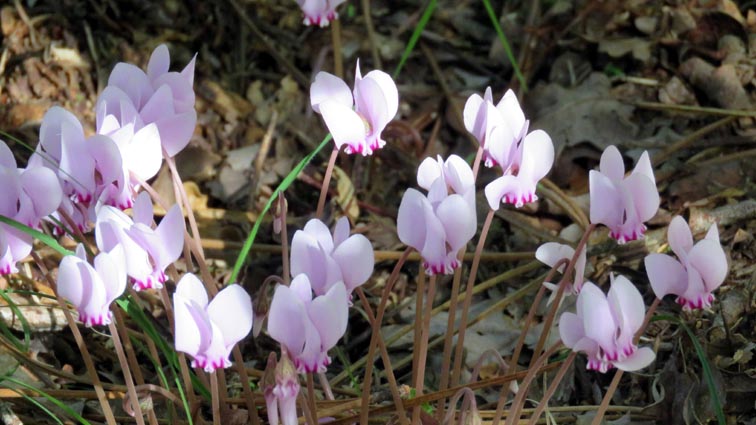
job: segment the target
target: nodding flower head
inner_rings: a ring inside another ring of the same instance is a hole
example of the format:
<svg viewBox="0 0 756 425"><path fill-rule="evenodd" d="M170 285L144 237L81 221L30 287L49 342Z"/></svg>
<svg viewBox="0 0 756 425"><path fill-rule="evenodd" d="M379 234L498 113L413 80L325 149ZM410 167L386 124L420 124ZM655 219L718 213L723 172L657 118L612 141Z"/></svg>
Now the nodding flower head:
<svg viewBox="0 0 756 425"><path fill-rule="evenodd" d="M539 246L535 254L537 260L551 267L555 266L558 262L564 259L571 261L576 251L571 246L554 242L549 242ZM567 290L573 294L578 294L582 288L587 260L585 247L583 247L577 258L570 281L571 281ZM545 286L554 291L557 289L556 285L544 281ZM562 265L557 271L564 272L567 265Z"/></svg>
<svg viewBox="0 0 756 425"><path fill-rule="evenodd" d="M590 282L585 283L577 299L577 313L564 312L560 318L559 325L560 336L565 345L575 351L583 351L588 357L587 368L604 373L613 367L627 371L639 370L651 363L655 357L654 351L647 347L638 348L632 340L642 325L645 313L645 306L641 295L632 283L623 276L614 277L607 296L597 286Z"/></svg>
<svg viewBox="0 0 756 425"><path fill-rule="evenodd" d="M510 165L517 145L527 133L529 122L525 117L524 113L515 94L511 89L507 91L498 104L494 105L491 88L487 87L483 97L475 93L469 97L464 108L463 116L466 129L476 137L484 151L483 157L486 167L492 167L498 164L505 171Z"/></svg>
<svg viewBox="0 0 756 425"><path fill-rule="evenodd" d="M668 242L678 259L662 254L652 254L646 257L644 261L651 286L659 300L669 293L677 296L676 300L685 310L708 308L714 299L713 292L723 283L728 271L728 266L726 256L719 239L719 233L716 224L711 225L704 239L694 244L691 232L686 221L678 215L671 222L668 229Z"/></svg>
<svg viewBox="0 0 756 425"><path fill-rule="evenodd" d="M193 357L192 366L201 368L209 372L232 365L229 357L234 345L247 336L252 328L254 315L251 298L243 288L237 284L228 285L209 302L207 293L201 281L194 274L185 274L177 284L173 299L175 318L175 349Z"/></svg>
<svg viewBox="0 0 756 425"><path fill-rule="evenodd" d="M643 238L646 228L644 224L656 214L660 201L648 153L644 152L630 175L625 177L625 169L621 154L615 146L608 146L601 156L599 171L591 170L589 174L590 198L590 222L606 225L610 231L609 235L621 244L630 241Z"/></svg>
<svg viewBox="0 0 756 425"><path fill-rule="evenodd" d="M338 13L336 12L336 8L347 0L297 0L297 1L304 15L303 24L307 26L313 25L321 27L327 27L331 21L338 19Z"/></svg>
<svg viewBox="0 0 756 425"><path fill-rule="evenodd" d="M366 156L385 145L385 141L380 137L383 130L396 114L398 109L398 90L392 78L386 72L374 70L362 77L358 61L356 69L355 84L353 92L342 79L326 72L318 72L310 89L311 104L314 111L321 114L333 138L337 148L347 145L345 151L350 154L359 153Z"/></svg>

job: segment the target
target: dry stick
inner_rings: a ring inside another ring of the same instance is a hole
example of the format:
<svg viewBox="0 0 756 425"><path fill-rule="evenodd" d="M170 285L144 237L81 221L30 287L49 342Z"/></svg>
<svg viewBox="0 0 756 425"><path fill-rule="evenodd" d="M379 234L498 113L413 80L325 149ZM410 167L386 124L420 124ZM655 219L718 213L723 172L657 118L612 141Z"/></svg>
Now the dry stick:
<svg viewBox="0 0 756 425"><path fill-rule="evenodd" d="M619 369L618 369L614 376L600 405L592 422L592 425L600 425L603 417L623 375L624 371ZM659 298L656 297L646 314L642 325L634 336L633 343L638 344L639 340L649 323L651 318L661 301Z"/></svg>
<svg viewBox="0 0 756 425"><path fill-rule="evenodd" d="M537 355L543 348L556 315L563 294L575 266L578 257L586 246L588 239L595 228L597 224L590 224L575 249L575 253L566 268L557 290L555 297L555 301L552 305L545 319L543 330L540 336L534 352ZM536 359L535 355L531 362L531 367Z"/></svg>
<svg viewBox="0 0 756 425"><path fill-rule="evenodd" d="M317 207L316 214L316 218L321 219L325 203L326 197L330 183L333 168L338 155L339 149L335 145L334 148L329 159L321 189L321 191Z"/></svg>
<svg viewBox="0 0 756 425"><path fill-rule="evenodd" d="M305 419L305 423L308 425L317 425L317 421L313 418L313 413L308 404L307 396L300 390L298 398L300 406L303 412L303 415Z"/></svg>
<svg viewBox="0 0 756 425"><path fill-rule="evenodd" d="M213 425L221 425L220 403L219 394L220 396L218 377L217 370L210 373L212 405L212 411Z"/></svg>
<svg viewBox="0 0 756 425"><path fill-rule="evenodd" d="M461 373L464 342L464 338L468 320L468 314L472 298L474 285L477 275L477 271L480 261L480 254L485 244L486 239L495 211L490 209L484 223L472 263L465 293L465 299L463 305L463 310L460 319L457 344L454 357L454 364L451 383L452 386L458 386Z"/></svg>
<svg viewBox="0 0 756 425"><path fill-rule="evenodd" d="M92 359L86 346L82 336L72 316L70 311L63 300L58 293L55 282L50 275L46 267L38 255L32 250L31 255L52 289L54 290L58 304L63 312L80 351L88 373L90 375L95 392L102 408L106 421L110 425L116 425L116 421L111 408L109 404Z"/></svg>
<svg viewBox="0 0 756 425"><path fill-rule="evenodd" d="M112 308L111 310L114 315L114 321L119 332L119 335L122 334L126 337L121 341L123 346L129 366L133 372L133 377L137 385L145 385L145 381L141 371L141 368L135 354L131 341L128 335L128 329L126 328L124 319L120 308ZM151 425L157 425L158 421L154 409L148 409L148 420Z"/></svg>
<svg viewBox="0 0 756 425"><path fill-rule="evenodd" d="M533 412L531 418L528 423L528 425L536 425L537 421L539 420L540 416L547 406L550 399L551 398L564 377L568 369L574 361L577 353L573 351L563 363L550 385L536 408Z"/></svg>
<svg viewBox="0 0 756 425"><path fill-rule="evenodd" d="M587 228L590 222L584 211L560 188L550 180L546 178L541 180L542 188L547 190L543 192L546 195L550 195L551 200L564 210L569 217L583 229Z"/></svg>
<svg viewBox="0 0 756 425"><path fill-rule="evenodd" d="M319 382L326 396L326 399L331 401L335 400L335 399L334 395L327 378L324 372L318 372L318 376Z"/></svg>
<svg viewBox="0 0 756 425"><path fill-rule="evenodd" d="M334 19L331 23L331 31L333 51L334 63L334 74L340 78L344 80L343 58L342 56L341 39L341 27L339 19Z"/></svg>
<svg viewBox="0 0 756 425"><path fill-rule="evenodd" d="M688 147L697 140L710 133L718 129L735 121L736 117L732 116L729 116L714 122L697 130L672 144L669 147L659 154L655 155L652 163L655 167L668 159L672 154Z"/></svg>
<svg viewBox="0 0 756 425"><path fill-rule="evenodd" d="M435 295L437 275L434 274L430 276L425 308L423 315L422 332L422 338L420 341L420 346L415 348L420 352L418 362L418 369L416 385L416 395L422 395L424 388L425 368L427 360L428 350L428 344L430 329L430 323ZM418 423L421 410L421 406L417 406L413 412L413 423Z"/></svg>
<svg viewBox="0 0 756 425"><path fill-rule="evenodd" d="M397 262L384 288L380 303L375 318L372 322L372 333L365 365L365 375L363 381L363 390L361 406L360 425L367 425L369 406L369 398L371 387L373 361L376 345L380 345L384 363L392 394L395 403L400 410L399 413L400 422L404 425L409 425L401 401L396 384L395 378L391 369L387 348L380 333L382 321L385 313L387 302L394 284L398 278L400 271L413 249L408 246ZM368 301L360 287L355 289L362 302L365 310L370 318L372 314Z"/></svg>
<svg viewBox="0 0 756 425"><path fill-rule="evenodd" d="M368 36L370 42L373 64L375 69L382 69L382 63L378 49L376 37L371 15L370 0L362 0L361 2L363 11L363 15Z"/></svg>
<svg viewBox="0 0 756 425"><path fill-rule="evenodd" d="M426 278L425 269L421 263L417 279L415 307L416 311L414 325L413 346L411 382L417 388L417 382L419 358L419 348L422 335L423 315L423 299L425 292L425 282Z"/></svg>
<svg viewBox="0 0 756 425"><path fill-rule="evenodd" d="M318 424L318 418L316 401L315 396L314 381L312 373L306 373L307 389L307 398L308 404L311 414L314 423Z"/></svg>
<svg viewBox="0 0 756 425"><path fill-rule="evenodd" d="M626 102L628 103L642 109L669 111L688 113L697 113L733 117L756 117L756 111L752 110L721 109L719 108L704 107L685 105L679 105L650 102Z"/></svg>
<svg viewBox="0 0 756 425"><path fill-rule="evenodd" d="M242 383L242 387L243 393L249 414L253 425L260 425L260 420L258 414L254 396L250 387L249 386L249 381L250 379L246 369L241 351L238 344L234 346L233 353L236 371L239 373Z"/></svg>
<svg viewBox="0 0 756 425"><path fill-rule="evenodd" d="M528 373L523 381L522 385L519 389L517 394L512 404L513 411L510 411L507 416L506 425L514 425L516 420L519 424L519 420L524 403L529 387L533 380L537 375L541 365L547 362L549 357L558 349L563 345L561 341L559 341L537 358L533 365L529 368Z"/></svg>
<svg viewBox="0 0 756 425"><path fill-rule="evenodd" d="M121 365L125 383L126 383L128 394L137 424L141 425L145 424L143 415L130 370L127 358L115 323L112 320L109 324L109 329L111 333L119 362Z"/></svg>

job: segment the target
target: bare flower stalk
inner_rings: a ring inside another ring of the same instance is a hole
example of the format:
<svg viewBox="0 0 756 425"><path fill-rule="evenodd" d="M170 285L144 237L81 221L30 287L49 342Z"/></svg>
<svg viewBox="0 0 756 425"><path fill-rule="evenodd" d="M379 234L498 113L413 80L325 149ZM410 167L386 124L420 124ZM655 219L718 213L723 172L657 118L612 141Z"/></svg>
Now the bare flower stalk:
<svg viewBox="0 0 756 425"><path fill-rule="evenodd" d="M58 304L63 312L69 327L71 330L84 362L99 402L108 425L118 425L106 396L92 359L87 348L80 331L70 311L64 301L58 294L56 283L52 278L43 262L36 252L32 251L31 255L37 265L50 286L54 290Z"/></svg>
<svg viewBox="0 0 756 425"><path fill-rule="evenodd" d="M425 309L423 313L422 332L422 337L420 341L420 346L415 349L419 351L417 379L415 386L416 392L418 396L423 394L425 373L428 351L428 345L430 329L430 322L432 314L433 305L433 301L435 297L437 275L430 275L427 296L426 298ZM421 408L418 405L413 412L413 424L418 422Z"/></svg>
<svg viewBox="0 0 756 425"><path fill-rule="evenodd" d="M307 397L308 405L312 419L316 425L319 422L318 417L316 400L315 395L314 381L312 373L306 373L307 391Z"/></svg>
<svg viewBox="0 0 756 425"><path fill-rule="evenodd" d="M334 71L335 75L341 79L345 78L344 77L344 72L342 52L341 30L340 19L334 19L331 23L331 29L332 41L334 64Z"/></svg>
<svg viewBox="0 0 756 425"><path fill-rule="evenodd" d="M463 248L458 257L461 265L454 271L451 293L450 304L448 312L447 329L445 336L442 358L442 364L439 390L443 391L448 387L450 375L451 356L454 331L453 331L456 318L456 312L459 296L459 292L461 281L463 260L466 249ZM437 407L437 413L436 418L440 419L444 417L444 413L446 400L441 398Z"/></svg>
<svg viewBox="0 0 756 425"><path fill-rule="evenodd" d="M281 229L282 263L283 273L283 280L286 286L289 286L291 280L290 271L288 240L288 236L286 223L287 211L287 203L283 192L280 192L278 198L278 212L281 218L282 216Z"/></svg>
<svg viewBox="0 0 756 425"><path fill-rule="evenodd" d="M526 396L528 392L530 385L537 375L542 366L547 363L549 357L564 345L559 341L542 354L536 359L528 370L528 373L522 383L512 404L512 407L507 415L506 425L513 425L519 422L520 417Z"/></svg>
<svg viewBox="0 0 756 425"><path fill-rule="evenodd" d="M614 394L624 373L623 370L618 369L615 374L600 405L592 422L592 425L600 425L603 417L607 410ZM661 301L659 298L655 298L652 304L645 315L643 323L634 337L633 343L638 344L640 338L644 332L650 320Z"/></svg>
<svg viewBox="0 0 756 425"><path fill-rule="evenodd" d="M565 360L551 383L547 389L538 405L534 411L527 425L536 425L541 415L547 406L549 401L564 377L564 376L576 357L577 353L573 351Z"/></svg>
<svg viewBox="0 0 756 425"><path fill-rule="evenodd" d="M221 425L221 410L219 396L220 392L219 388L218 375L217 371L213 371L210 375L211 389L211 397L212 415L213 425Z"/></svg>
<svg viewBox="0 0 756 425"><path fill-rule="evenodd" d="M114 320L112 320L109 327L116 351L117 356L122 370L128 393L131 404L131 409L133 409L134 417L138 425L143 425L145 424L143 415L129 365L121 340L117 327Z"/></svg>
<svg viewBox="0 0 756 425"><path fill-rule="evenodd" d="M466 288L462 314L460 318L460 323L457 344L454 357L454 366L452 370L451 386L456 386L459 384L461 372L465 333L468 321L468 314L473 293L474 284L477 276L477 272L480 261L480 256L484 246L488 232L494 216L495 211L491 209L486 217L471 266Z"/></svg>
<svg viewBox="0 0 756 425"><path fill-rule="evenodd" d="M416 388L418 384L419 360L420 354L419 349L422 336L423 315L424 311L423 306L423 299L425 294L426 278L425 270L421 263L417 280L415 304L415 314L413 340L412 368L411 381ZM414 413L413 418L414 423L418 423L414 419Z"/></svg>
<svg viewBox="0 0 756 425"><path fill-rule="evenodd" d="M333 169L339 152L338 147L335 146L331 154L326 170L322 184L321 189L320 195L318 203L315 218L321 218L325 204L325 202L329 187Z"/></svg>

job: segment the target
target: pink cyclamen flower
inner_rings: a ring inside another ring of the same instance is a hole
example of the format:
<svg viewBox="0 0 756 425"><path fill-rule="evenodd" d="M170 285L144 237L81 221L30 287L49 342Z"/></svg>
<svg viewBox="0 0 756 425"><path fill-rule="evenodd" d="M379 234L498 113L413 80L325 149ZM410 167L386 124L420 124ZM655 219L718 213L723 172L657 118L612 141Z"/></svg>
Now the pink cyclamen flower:
<svg viewBox="0 0 756 425"><path fill-rule="evenodd" d="M313 291L318 295L324 295L334 284L341 283L345 285L348 294L367 281L374 271L374 253L371 243L365 236L358 234L350 235L350 227L348 218L343 217L337 221L332 235L326 225L318 219L311 219L305 226L303 230L299 230L294 234L291 245L291 273L293 277L303 273L307 275Z"/></svg>
<svg viewBox="0 0 756 425"><path fill-rule="evenodd" d="M661 299L668 294L673 294L677 296L676 300L686 310L706 308L710 307L714 299L712 292L723 283L728 271L728 266L725 253L720 243L718 230L715 223L710 227L705 237L694 245L692 235L687 223L682 217L678 216L671 221L668 230L668 242L678 259L662 254L652 254L646 257L644 262L651 285L657 297Z"/></svg>
<svg viewBox="0 0 756 425"><path fill-rule="evenodd" d="M270 353L267 366L263 378L263 389L266 402L268 421L270 425L279 425L279 413L282 425L298 425L296 406L296 399L300 390L300 386L297 371L295 366L286 353L282 353L280 362L276 362L275 353Z"/></svg>
<svg viewBox="0 0 756 425"><path fill-rule="evenodd" d="M311 103L314 112L321 113L338 149L345 145L347 154L358 153L369 155L386 144L380 134L398 111L398 90L392 78L386 72L374 70L362 77L358 62L356 68L355 85L353 93L343 80L326 72L318 72L310 89Z"/></svg>
<svg viewBox="0 0 756 425"><path fill-rule="evenodd" d="M202 368L208 373L220 368L228 368L231 364L229 357L233 346L248 335L253 326L253 311L252 300L245 290L237 284L228 285L210 301L202 282L193 274L187 273L180 280L173 295L173 302L175 318L175 349L193 357L192 366Z"/></svg>
<svg viewBox="0 0 756 425"><path fill-rule="evenodd" d="M300 373L325 372L331 360L327 352L333 348L346 331L349 305L345 286L341 283L333 285L324 295L313 297L312 288L306 274L300 274L293 279L290 287L279 285L275 291L268 315L268 332L271 337L280 343L285 351L291 358Z"/></svg>
<svg viewBox="0 0 756 425"><path fill-rule="evenodd" d="M491 88L487 87L483 97L477 94L471 95L466 102L464 109L463 116L466 129L474 135L484 150L483 158L486 166L491 167L498 164L505 170L513 156L516 145L526 134L530 123L525 117L515 94L511 89L507 91L498 104L494 105Z"/></svg>
<svg viewBox="0 0 756 425"><path fill-rule="evenodd" d="M57 281L57 287L58 295L68 300L77 308L79 315L79 320L88 327L94 325L108 325L111 321L110 304L118 298L124 291L126 287L126 277L124 253L122 247L116 247L109 252L102 252L94 258L94 268L87 262L84 248L81 244L77 247L76 255L68 255L63 258L59 266Z"/></svg>
<svg viewBox="0 0 756 425"><path fill-rule="evenodd" d="M571 246L554 242L549 242L539 246L535 254L536 259L545 264L552 267L563 259L571 261L576 251ZM574 266L572 279L566 290L574 294L578 294L582 288L587 260L585 246L581 251ZM555 292L558 288L554 283L544 282L544 286ZM566 265L561 265L558 271L563 273L566 269Z"/></svg>
<svg viewBox="0 0 756 425"><path fill-rule="evenodd" d="M132 123L134 136L138 135L143 126L156 125L160 138L162 147L169 156L173 157L187 145L194 131L197 119L193 86L196 55L181 72L169 71L170 59L168 48L164 45L160 45L152 53L146 73L134 65L125 63L118 63L114 68L108 80L108 87L101 95L96 104L98 133L110 134L125 126ZM141 146L150 148L149 154L153 157L152 138L151 134L149 140L133 141ZM148 169L145 164L140 167Z"/></svg>
<svg viewBox="0 0 756 425"><path fill-rule="evenodd" d="M0 140L0 187L2 187L3 196L0 200L0 215L11 218L28 226L37 228L42 218L49 215L59 207L63 197L62 190L57 176L51 169L40 167L31 167L24 169L18 168L13 154L4 141Z"/></svg>
<svg viewBox="0 0 756 425"><path fill-rule="evenodd" d="M62 184L64 194L74 201L88 207L93 201L97 202L104 190L111 185L121 187L125 184L123 172L121 155L115 143L109 137L97 134L87 138L80 122L72 113L55 105L47 111L43 118L40 130L40 140L34 155L30 158L29 167L46 167L56 172Z"/></svg>
<svg viewBox="0 0 756 425"><path fill-rule="evenodd" d="M588 355L587 369L596 370L602 373L613 367L626 371L634 371L644 368L654 360L656 354L648 347L639 348L633 343L634 336L642 325L645 313L645 306L641 294L629 280L622 276L613 277L608 296L592 282L586 282L577 298L577 314L566 312L560 317L559 330L563 343L574 351L582 351Z"/></svg>
<svg viewBox="0 0 756 425"><path fill-rule="evenodd" d="M28 256L31 252L33 245L33 238L29 235L14 228L4 223L0 223L0 276L18 272L17 263Z"/></svg>
<svg viewBox="0 0 756 425"><path fill-rule="evenodd" d="M296 0L302 10L304 15L303 24L307 26L314 25L322 27L327 27L331 21L338 19L338 13L336 12L336 8L347 0Z"/></svg>
<svg viewBox="0 0 756 425"><path fill-rule="evenodd" d="M462 195L466 197L472 208L475 209L475 178L469 165L462 158L457 155L450 155L445 162L439 154L435 160L431 158L425 158L418 168L417 179L418 185L427 191L430 191L433 184L438 178L442 178L451 192Z"/></svg>
<svg viewBox="0 0 756 425"><path fill-rule="evenodd" d="M474 199L474 182L471 182L472 172L464 161L458 161L451 158L440 167L440 162L423 162L418 173L418 183L425 188L434 172L439 176L430 184L427 197L415 189L408 189L403 196L398 212L397 223L398 236L402 242L420 252L426 272L430 274L451 273L459 266L458 251L465 246L474 235L477 229L477 220ZM454 187L450 183L465 189L464 193L450 193L449 189Z"/></svg>
<svg viewBox="0 0 756 425"><path fill-rule="evenodd" d="M176 203L167 213L156 228L152 229L153 215L153 207L149 196L145 191L137 196L133 209L133 219L118 209L110 206L102 206L97 215L95 237L98 248L102 251L109 251L118 246L124 247L127 273L134 283L134 290L141 290L154 288L159 289L166 280L165 271L166 267L178 259L183 248L185 224L180 208Z"/></svg>
<svg viewBox="0 0 756 425"><path fill-rule="evenodd" d="M554 159L554 148L550 136L542 130L536 130L526 135L519 143L513 145L511 150L506 157L498 155L492 151L492 155L502 167L504 175L494 180L485 187L485 195L491 209L498 210L502 202L514 204L518 208L525 204L535 202L538 198L535 192L537 183L550 172ZM495 131L488 144L493 144L497 137Z"/></svg>
<svg viewBox="0 0 756 425"><path fill-rule="evenodd" d="M606 225L610 230L610 236L620 244L642 238L646 229L644 222L652 218L657 212L660 201L650 160L647 152L644 152L630 175L625 177L625 169L621 154L614 145L607 147L601 157L599 171L591 170L589 174L590 200L590 223L600 223Z"/></svg>

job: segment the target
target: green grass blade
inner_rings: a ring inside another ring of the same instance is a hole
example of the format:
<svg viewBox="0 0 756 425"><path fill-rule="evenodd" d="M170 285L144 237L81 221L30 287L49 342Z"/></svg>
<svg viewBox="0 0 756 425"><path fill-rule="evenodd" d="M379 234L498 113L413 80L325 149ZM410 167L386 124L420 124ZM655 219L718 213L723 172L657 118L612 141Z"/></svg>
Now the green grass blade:
<svg viewBox="0 0 756 425"><path fill-rule="evenodd" d="M85 425L92 425L87 420L73 410L63 402L39 389L11 377L3 377L3 385L12 390L14 389L4 384L4 382L9 382L32 391L39 393L41 397L46 399L60 408L67 414L81 423Z"/></svg>
<svg viewBox="0 0 756 425"><path fill-rule="evenodd" d="M50 410L45 406L36 400L32 397L25 394L24 393L14 389L11 389L15 392L21 396L29 402L34 405L49 416L53 420L58 424L63 425L65 424L57 417L57 415Z"/></svg>
<svg viewBox="0 0 756 425"><path fill-rule="evenodd" d="M228 282L235 283L239 273L244 264L262 223L262 219L269 210L281 192L285 191L295 180L304 167L308 165L312 158L326 146L332 138L329 133L323 140L313 151L300 161L297 165L282 181L271 196L258 216L252 230L249 234L235 263L233 272Z"/></svg>
<svg viewBox="0 0 756 425"><path fill-rule="evenodd" d="M29 235L38 240L39 240L62 255L73 255L74 253L66 249L62 246L52 237L42 232L27 226L10 218L0 215L0 221L24 233Z"/></svg>
<svg viewBox="0 0 756 425"><path fill-rule="evenodd" d="M21 351L27 352L30 342L31 327L21 311L13 300L7 295L6 290L0 290L0 297L6 302L8 306L21 323L22 328L24 335L24 340L23 344L13 344ZM16 341L20 343L20 341L12 335L2 319L0 322L3 322L2 329L3 333L7 335L6 330L12 337L11 341Z"/></svg>
<svg viewBox="0 0 756 425"><path fill-rule="evenodd" d="M512 66L515 74L524 92L528 90L527 82L518 65L516 58L515 58L510 45L501 27L497 16L489 0L482 0L485 8L498 35L499 39Z"/></svg>
<svg viewBox="0 0 756 425"><path fill-rule="evenodd" d="M431 0L428 4L412 34L408 43L393 74L393 79L397 78L409 56L414 49L424 29L428 23L437 5L437 0Z"/></svg>
<svg viewBox="0 0 756 425"><path fill-rule="evenodd" d="M718 394L711 367L705 352L698 339L691 329L677 316L667 315L658 315L652 318L651 322L660 321L668 321L678 323L685 331L689 337L693 345L701 365L705 380L707 384L713 408L717 417L717 421L719 425L726 425L726 419L724 413L722 404Z"/></svg>

